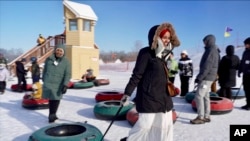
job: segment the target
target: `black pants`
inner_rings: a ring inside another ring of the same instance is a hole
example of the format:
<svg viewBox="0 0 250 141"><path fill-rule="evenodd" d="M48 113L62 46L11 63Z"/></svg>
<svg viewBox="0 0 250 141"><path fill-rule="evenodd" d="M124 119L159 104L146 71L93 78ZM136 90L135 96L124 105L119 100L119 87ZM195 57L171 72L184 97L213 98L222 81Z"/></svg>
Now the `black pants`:
<svg viewBox="0 0 250 141"><path fill-rule="evenodd" d="M245 94L247 106L250 107L250 74L244 74L243 77L243 87Z"/></svg>
<svg viewBox="0 0 250 141"><path fill-rule="evenodd" d="M6 81L0 81L0 92L4 92L4 91L6 88Z"/></svg>
<svg viewBox="0 0 250 141"><path fill-rule="evenodd" d="M18 81L18 89L21 89L26 90L26 87L27 83L25 77L25 75L17 75ZM22 85L22 83L23 83L23 84Z"/></svg>
<svg viewBox="0 0 250 141"><path fill-rule="evenodd" d="M190 77L188 76L180 76L181 84L181 92L180 96L185 96L189 91L189 81Z"/></svg>
<svg viewBox="0 0 250 141"><path fill-rule="evenodd" d="M225 97L229 99L232 99L232 94L231 87L221 87L219 93L220 98L221 97Z"/></svg>
<svg viewBox="0 0 250 141"><path fill-rule="evenodd" d="M173 83L174 85L175 77L169 77L169 81Z"/></svg>
<svg viewBox="0 0 250 141"><path fill-rule="evenodd" d="M56 116L56 114L58 109L59 103L60 105L60 100L49 100L49 116Z"/></svg>

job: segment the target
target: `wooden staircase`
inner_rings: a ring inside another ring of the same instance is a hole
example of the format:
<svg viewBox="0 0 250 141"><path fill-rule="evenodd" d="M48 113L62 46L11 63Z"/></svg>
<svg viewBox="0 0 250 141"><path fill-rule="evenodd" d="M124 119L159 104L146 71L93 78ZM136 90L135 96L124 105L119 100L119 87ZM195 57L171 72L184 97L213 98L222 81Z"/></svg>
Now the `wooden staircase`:
<svg viewBox="0 0 250 141"><path fill-rule="evenodd" d="M8 62L8 67L10 71L12 76L16 74L16 66L15 62L21 60L23 58L27 59L26 60L26 63L24 64L26 68L30 66L31 65L30 58L32 57L36 57L39 65L43 63L46 59L48 57L54 52L54 48L59 44L65 44L65 38L66 38L63 34L59 34L61 35L49 36L46 40L44 44L36 46L31 49L25 53L21 55L9 63Z"/></svg>

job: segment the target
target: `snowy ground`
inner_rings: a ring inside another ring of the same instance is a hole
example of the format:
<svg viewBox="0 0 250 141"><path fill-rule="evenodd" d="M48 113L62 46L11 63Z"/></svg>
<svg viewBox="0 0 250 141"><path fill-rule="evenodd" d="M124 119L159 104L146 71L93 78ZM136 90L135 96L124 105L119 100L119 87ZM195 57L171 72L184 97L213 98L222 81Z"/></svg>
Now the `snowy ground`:
<svg viewBox="0 0 250 141"><path fill-rule="evenodd" d="M174 141L229 141L229 126L235 124L250 124L250 112L240 109L241 106L245 105L245 98L241 99L237 99L234 103L234 109L229 113L221 115L211 115L212 122L200 125L191 125L188 120L195 118L197 115L192 109L189 103L177 96L173 98L174 103L174 107L176 110L178 118L174 125ZM56 123L81 122L87 121L90 124L95 126L103 133L106 131L111 121L107 121L98 119L94 116L93 109L96 103L95 96L98 92L105 91L116 91L123 92L131 74L131 63L129 68L127 65L116 70L104 69L100 71L100 77L104 77L110 79L110 84L105 86L95 87L87 89L69 89L61 101L58 111L58 117L61 119ZM21 103L24 93L20 93L12 92L10 89L11 84L16 84L16 78L12 81L8 81L7 90L4 95L0 95L0 140L5 141L27 141L31 134L42 127L49 125L47 118L48 114L48 109L40 110L28 110L22 107ZM127 135L131 127L129 123L125 120L123 121L115 121L105 137L105 141L118 141ZM175 85L180 87L179 77L177 75ZM239 87L241 83L241 79L237 79L237 87ZM193 79L190 86L190 92L193 88Z"/></svg>

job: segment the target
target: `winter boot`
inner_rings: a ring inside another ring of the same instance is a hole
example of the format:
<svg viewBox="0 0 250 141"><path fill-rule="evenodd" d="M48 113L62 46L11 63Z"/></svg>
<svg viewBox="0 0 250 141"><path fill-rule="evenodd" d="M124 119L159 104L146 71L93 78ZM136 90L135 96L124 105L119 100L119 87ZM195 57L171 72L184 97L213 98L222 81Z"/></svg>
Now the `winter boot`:
<svg viewBox="0 0 250 141"><path fill-rule="evenodd" d="M57 118L56 114L60 101L58 100L49 100L49 118L48 116L49 123L51 123L58 119L58 116Z"/></svg>
<svg viewBox="0 0 250 141"><path fill-rule="evenodd" d="M17 92L23 92L22 85L21 84L17 86L18 88L17 87Z"/></svg>

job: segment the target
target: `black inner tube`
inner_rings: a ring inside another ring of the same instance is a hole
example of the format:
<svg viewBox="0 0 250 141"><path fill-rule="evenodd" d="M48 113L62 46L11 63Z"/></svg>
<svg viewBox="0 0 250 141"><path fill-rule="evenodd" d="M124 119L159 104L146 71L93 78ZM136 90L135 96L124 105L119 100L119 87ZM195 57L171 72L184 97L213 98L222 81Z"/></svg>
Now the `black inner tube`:
<svg viewBox="0 0 250 141"><path fill-rule="evenodd" d="M220 97L216 97L210 96L210 100L217 101L219 101L223 99Z"/></svg>
<svg viewBox="0 0 250 141"><path fill-rule="evenodd" d="M59 137L62 136L72 136L80 134L86 131L86 128L84 126L76 125L63 125L54 127L51 128L46 130L45 132L47 135Z"/></svg>
<svg viewBox="0 0 250 141"><path fill-rule="evenodd" d="M118 102L108 101L104 103L107 105L112 105L117 106L121 105L121 102L117 101Z"/></svg>

